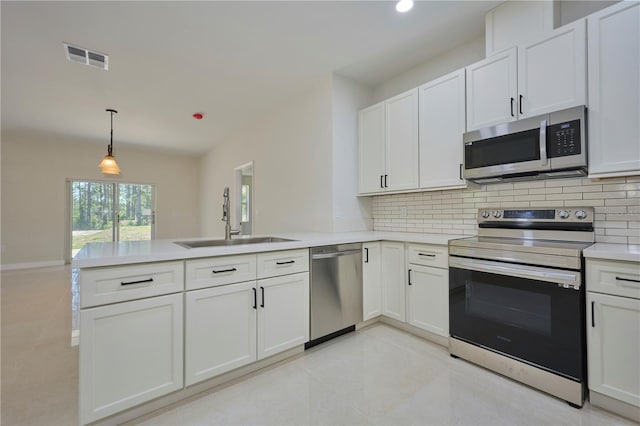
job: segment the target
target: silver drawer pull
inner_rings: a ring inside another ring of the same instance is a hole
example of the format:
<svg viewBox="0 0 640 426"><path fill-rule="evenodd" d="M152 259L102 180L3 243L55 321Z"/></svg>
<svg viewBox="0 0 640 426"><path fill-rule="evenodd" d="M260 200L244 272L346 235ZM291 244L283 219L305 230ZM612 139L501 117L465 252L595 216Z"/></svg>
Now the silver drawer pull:
<svg viewBox="0 0 640 426"><path fill-rule="evenodd" d="M434 257L436 257L436 255L434 254L418 253L419 256Z"/></svg>
<svg viewBox="0 0 640 426"><path fill-rule="evenodd" d="M234 272L238 270L235 267L233 268L221 270L212 270L212 273L216 274L219 273Z"/></svg>
<svg viewBox="0 0 640 426"><path fill-rule="evenodd" d="M153 278L149 278L149 279L134 281L126 282L122 281L121 284L123 286L137 284L152 282L153 282Z"/></svg>
<svg viewBox="0 0 640 426"><path fill-rule="evenodd" d="M276 262L276 265L280 265L291 264L295 263L295 260L288 260L290 261Z"/></svg>

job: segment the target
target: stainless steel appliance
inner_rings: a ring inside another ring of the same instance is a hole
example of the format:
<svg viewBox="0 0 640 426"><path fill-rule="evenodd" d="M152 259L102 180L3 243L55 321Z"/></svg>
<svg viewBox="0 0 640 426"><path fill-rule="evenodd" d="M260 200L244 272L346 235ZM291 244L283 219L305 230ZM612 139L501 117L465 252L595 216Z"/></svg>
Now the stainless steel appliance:
<svg viewBox="0 0 640 426"><path fill-rule="evenodd" d="M342 334L355 330L355 324L363 320L362 265L362 243L354 243L311 248L310 255L310 340L305 347L310 347Z"/></svg>
<svg viewBox="0 0 640 426"><path fill-rule="evenodd" d="M463 137L464 149L464 178L482 184L488 183L577 176L586 175L587 165L586 120L586 107L580 106L551 113L485 128L465 133Z"/></svg>
<svg viewBox="0 0 640 426"><path fill-rule="evenodd" d="M582 406L586 389L585 310L584 266L582 251L594 242L593 219L593 208L529 209L511 209L479 210L478 215L478 237L449 241L450 280L449 285L450 335L449 350L452 355L468 360L561 398L575 406Z"/></svg>

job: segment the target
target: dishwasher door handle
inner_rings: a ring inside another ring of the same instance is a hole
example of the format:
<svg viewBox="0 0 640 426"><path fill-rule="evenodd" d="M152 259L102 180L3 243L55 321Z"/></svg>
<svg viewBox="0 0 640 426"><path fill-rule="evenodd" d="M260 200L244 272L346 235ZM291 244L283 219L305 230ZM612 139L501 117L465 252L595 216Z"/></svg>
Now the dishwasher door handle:
<svg viewBox="0 0 640 426"><path fill-rule="evenodd" d="M337 252L325 253L312 254L311 257L312 260L317 259L321 259L334 258L347 255L360 254L362 253L361 249L358 249L354 250L350 250Z"/></svg>

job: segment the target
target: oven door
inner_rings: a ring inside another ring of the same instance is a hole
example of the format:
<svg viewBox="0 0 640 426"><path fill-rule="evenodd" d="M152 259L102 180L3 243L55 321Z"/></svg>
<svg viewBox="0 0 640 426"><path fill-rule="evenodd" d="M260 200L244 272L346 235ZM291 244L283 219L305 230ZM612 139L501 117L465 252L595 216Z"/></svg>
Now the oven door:
<svg viewBox="0 0 640 426"><path fill-rule="evenodd" d="M577 271L568 271L491 261L450 257L450 278L449 291L450 333L452 337L477 345L578 381L582 381L584 374L584 288L581 284L581 274Z"/></svg>
<svg viewBox="0 0 640 426"><path fill-rule="evenodd" d="M548 121L548 116L541 116L469 132L464 134L464 179L477 179L505 175L532 172L541 172L550 170L551 166L546 150L546 133Z"/></svg>

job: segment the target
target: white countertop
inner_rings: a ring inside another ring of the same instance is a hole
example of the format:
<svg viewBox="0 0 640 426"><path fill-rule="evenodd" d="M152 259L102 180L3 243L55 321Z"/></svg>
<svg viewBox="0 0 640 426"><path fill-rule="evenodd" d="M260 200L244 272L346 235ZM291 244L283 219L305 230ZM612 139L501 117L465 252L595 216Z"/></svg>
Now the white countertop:
<svg viewBox="0 0 640 426"><path fill-rule="evenodd" d="M590 259L621 260L619 261L633 261L640 262L640 245L631 245L607 243L596 243L585 250L582 251L585 258Z"/></svg>
<svg viewBox="0 0 640 426"><path fill-rule="evenodd" d="M72 268L85 268L160 261L175 260L206 257L271 251L313 247L327 245L360 242L368 242L385 240L443 245L447 245L449 240L470 237L465 235L413 233L370 231L360 232L328 233L307 233L273 234L271 236L296 240L289 242L268 243L215 247L198 248L188 249L174 243L184 241L206 240L212 238L152 240L148 241L125 241L114 243L87 243L72 260Z"/></svg>

